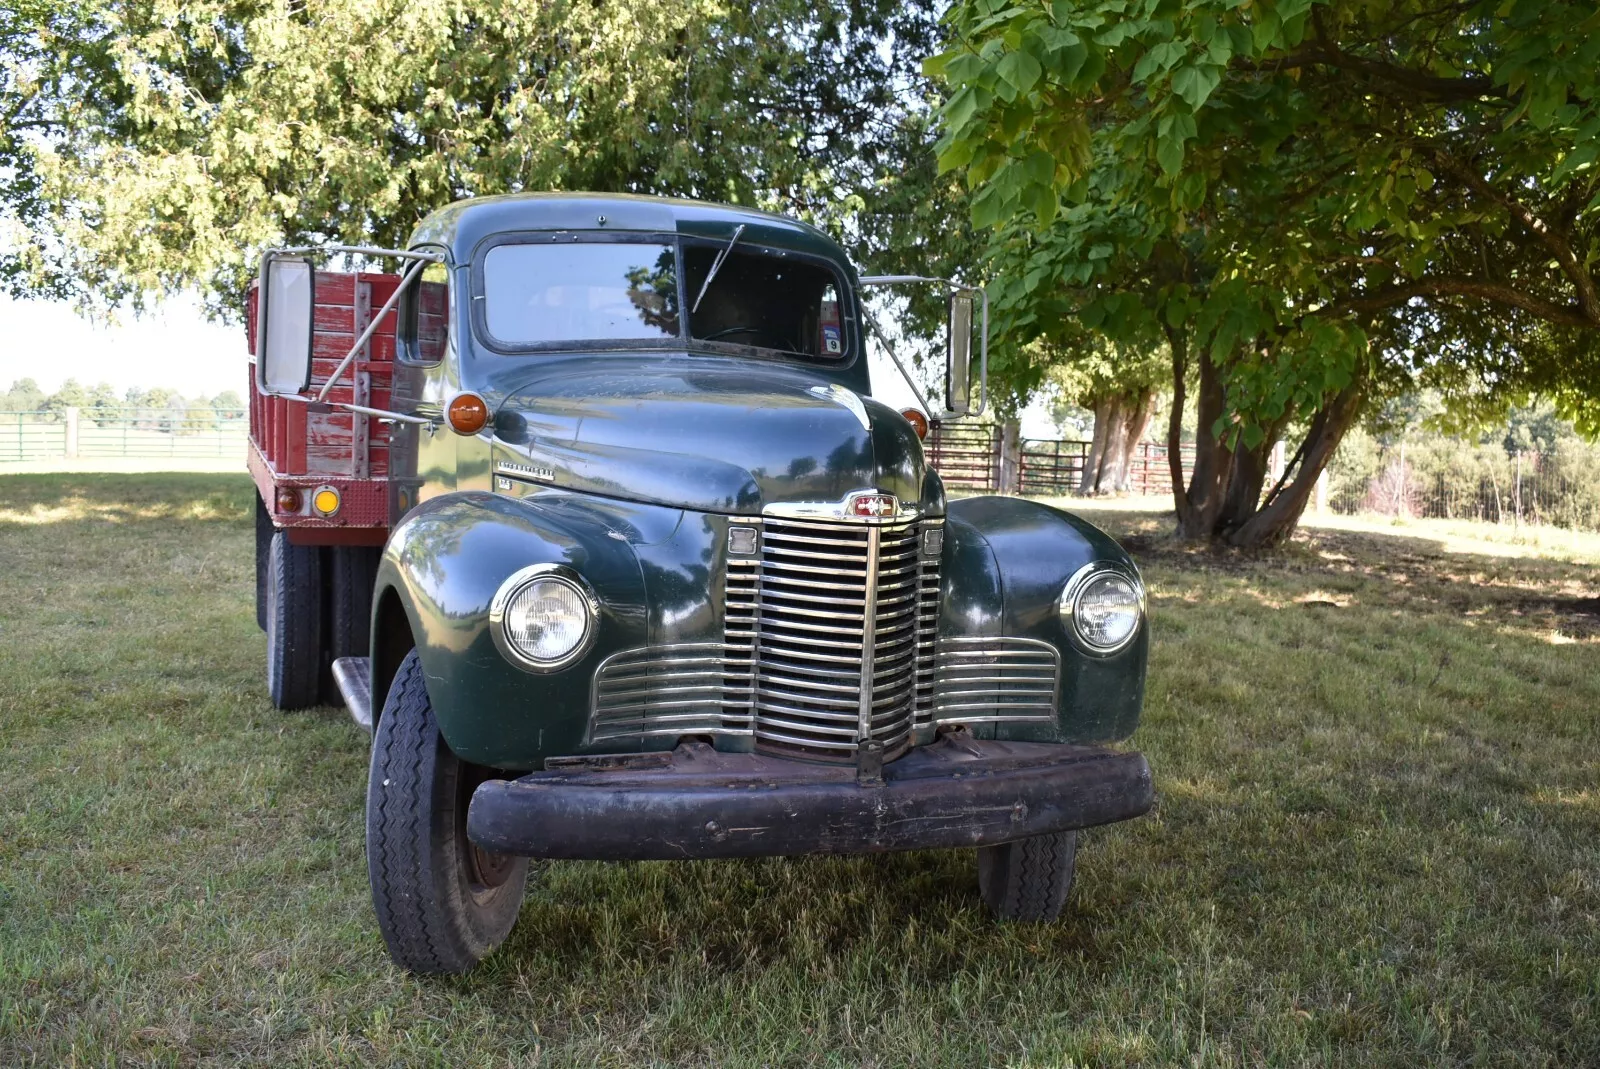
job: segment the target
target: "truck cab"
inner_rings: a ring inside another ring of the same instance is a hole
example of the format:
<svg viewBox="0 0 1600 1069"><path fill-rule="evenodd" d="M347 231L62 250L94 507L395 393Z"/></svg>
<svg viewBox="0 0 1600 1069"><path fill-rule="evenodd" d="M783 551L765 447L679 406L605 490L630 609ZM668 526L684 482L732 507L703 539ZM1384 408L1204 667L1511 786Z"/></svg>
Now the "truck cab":
<svg viewBox="0 0 1600 1069"><path fill-rule="evenodd" d="M862 279L837 243L803 222L745 209L662 198L557 194L479 198L444 207L417 227L384 304L342 364L317 345L321 280L314 249L268 252L254 300L255 388L262 401L349 423L351 438L383 443L382 516L335 538L337 515L319 517L321 536L293 531L316 510L274 511L285 474L252 447L268 525L261 572L273 694L336 695L373 734L367 813L369 871L379 923L395 961L419 972L469 969L506 937L521 903L528 858L666 859L976 847L980 893L1004 919L1048 921L1060 911L1072 878L1077 829L1141 815L1152 803L1150 772L1141 755L1113 746L1135 730L1142 702L1148 642L1144 587L1130 557L1088 522L1041 504L1005 496L948 499L920 444L927 423L872 396L863 286L892 279ZM968 410L975 292L953 285L945 417ZM339 650L296 623L345 601L368 611L358 650ZM371 337L393 338L381 396L356 384ZM339 579L325 564L333 553L366 554Z"/></svg>

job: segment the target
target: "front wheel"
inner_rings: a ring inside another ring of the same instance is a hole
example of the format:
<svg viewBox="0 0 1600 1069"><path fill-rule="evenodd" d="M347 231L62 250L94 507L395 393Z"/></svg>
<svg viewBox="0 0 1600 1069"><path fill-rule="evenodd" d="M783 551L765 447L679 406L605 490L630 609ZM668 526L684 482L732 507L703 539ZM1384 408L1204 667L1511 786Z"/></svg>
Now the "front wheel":
<svg viewBox="0 0 1600 1069"><path fill-rule="evenodd" d="M514 924L525 892L528 859L478 850L466 837L466 816L472 792L488 777L488 771L458 760L438 731L416 650L405 656L390 688L374 734L366 812L369 877L377 918L393 961L413 973L464 973L502 943Z"/></svg>
<svg viewBox="0 0 1600 1069"><path fill-rule="evenodd" d="M1001 920L1044 922L1054 920L1062 910L1072 883L1075 866L1076 832L1066 831L979 848L977 854L980 891L985 902Z"/></svg>

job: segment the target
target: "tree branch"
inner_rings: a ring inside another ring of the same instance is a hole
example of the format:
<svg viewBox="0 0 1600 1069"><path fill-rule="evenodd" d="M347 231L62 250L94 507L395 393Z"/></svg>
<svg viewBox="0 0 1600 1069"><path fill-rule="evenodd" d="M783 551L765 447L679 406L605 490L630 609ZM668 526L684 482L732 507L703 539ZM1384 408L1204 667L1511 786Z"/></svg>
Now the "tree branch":
<svg viewBox="0 0 1600 1069"><path fill-rule="evenodd" d="M1305 46L1275 58L1262 61L1236 60L1231 64L1236 70L1270 72L1314 66L1323 66L1358 72L1439 101L1454 101L1486 98L1510 99L1506 87L1495 84L1487 75L1471 74L1454 77L1436 76L1395 64L1365 58L1347 53L1328 43L1319 43Z"/></svg>
<svg viewBox="0 0 1600 1069"><path fill-rule="evenodd" d="M1593 324L1600 324L1600 297L1593 279L1573 251L1565 235L1548 224L1538 214L1518 200L1493 186L1473 168L1462 163L1438 146L1429 145L1428 149L1442 169L1454 175L1475 192L1503 206L1543 245L1551 252L1577 290L1582 313Z"/></svg>
<svg viewBox="0 0 1600 1069"><path fill-rule="evenodd" d="M1435 296L1469 296L1517 308L1555 324L1590 329L1600 327L1600 319L1590 318L1581 306L1559 305L1522 292L1509 285L1462 277L1438 277L1381 289L1370 294L1348 298L1325 307L1314 314L1381 311L1403 304L1416 297Z"/></svg>

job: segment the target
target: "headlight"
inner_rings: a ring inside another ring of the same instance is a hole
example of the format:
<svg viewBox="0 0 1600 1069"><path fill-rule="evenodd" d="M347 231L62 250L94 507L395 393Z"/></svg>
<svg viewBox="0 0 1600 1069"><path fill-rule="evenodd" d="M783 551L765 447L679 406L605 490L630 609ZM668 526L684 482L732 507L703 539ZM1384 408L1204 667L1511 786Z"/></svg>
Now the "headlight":
<svg viewBox="0 0 1600 1069"><path fill-rule="evenodd" d="M1126 646L1137 633L1144 609L1144 592L1136 577L1103 564L1091 564L1082 569L1069 580L1062 592L1059 607L1063 622L1085 647L1096 653L1112 653Z"/></svg>
<svg viewBox="0 0 1600 1069"><path fill-rule="evenodd" d="M579 659L594 644L598 604L587 584L570 569L560 565L538 565L520 570L501 585L490 606L490 626L496 645L504 656L525 669L543 672L557 670Z"/></svg>

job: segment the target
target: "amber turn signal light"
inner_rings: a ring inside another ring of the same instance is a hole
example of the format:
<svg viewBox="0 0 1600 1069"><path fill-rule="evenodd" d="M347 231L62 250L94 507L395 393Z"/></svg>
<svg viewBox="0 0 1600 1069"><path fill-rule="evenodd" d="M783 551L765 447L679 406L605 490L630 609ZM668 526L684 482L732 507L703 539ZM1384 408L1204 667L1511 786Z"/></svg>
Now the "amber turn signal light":
<svg viewBox="0 0 1600 1069"><path fill-rule="evenodd" d="M907 408L901 412L902 416L910 422L919 439L926 439L929 429L929 425L926 417L920 410L913 408Z"/></svg>
<svg viewBox="0 0 1600 1069"><path fill-rule="evenodd" d="M279 487L276 493L276 502L277 510L281 513L297 513L301 510L302 499L300 490L292 487Z"/></svg>
<svg viewBox="0 0 1600 1069"><path fill-rule="evenodd" d="M488 421L489 413L487 402L480 396L474 393L466 392L457 395L449 401L446 412L447 420L451 428L456 432L463 435L473 435L482 430Z"/></svg>

